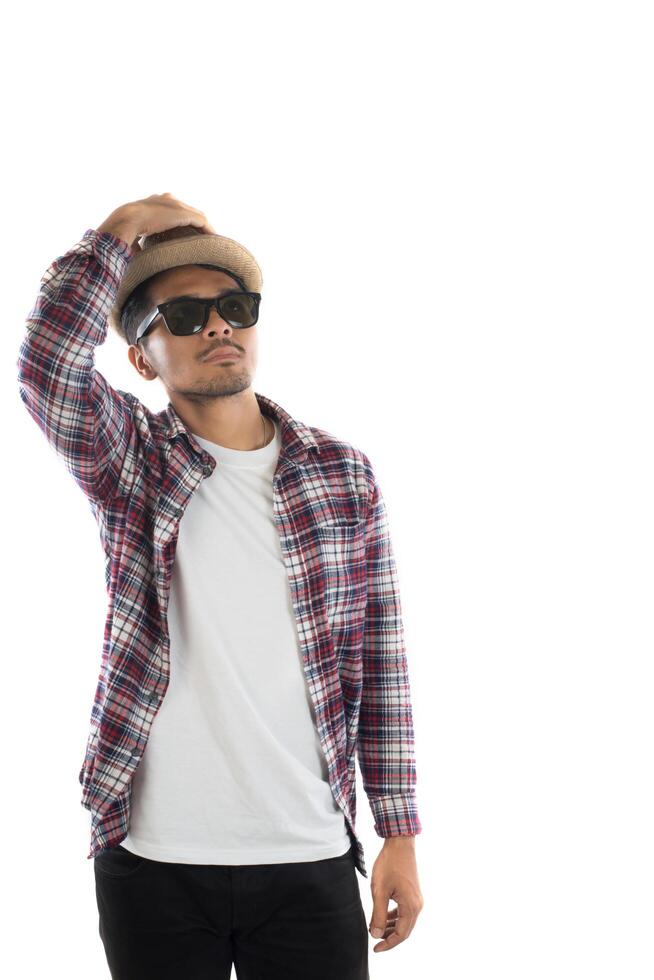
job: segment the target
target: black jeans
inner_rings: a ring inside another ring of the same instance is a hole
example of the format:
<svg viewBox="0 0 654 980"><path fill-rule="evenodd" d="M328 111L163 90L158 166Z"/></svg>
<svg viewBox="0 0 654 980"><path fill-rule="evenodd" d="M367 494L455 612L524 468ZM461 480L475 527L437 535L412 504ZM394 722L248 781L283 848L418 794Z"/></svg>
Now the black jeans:
<svg viewBox="0 0 654 980"><path fill-rule="evenodd" d="M118 845L94 856L94 867L100 934L113 980L229 980L233 963L239 980L368 980L368 930L359 890L353 848L340 857L308 862L248 865L209 865L162 862L138 856Z"/></svg>

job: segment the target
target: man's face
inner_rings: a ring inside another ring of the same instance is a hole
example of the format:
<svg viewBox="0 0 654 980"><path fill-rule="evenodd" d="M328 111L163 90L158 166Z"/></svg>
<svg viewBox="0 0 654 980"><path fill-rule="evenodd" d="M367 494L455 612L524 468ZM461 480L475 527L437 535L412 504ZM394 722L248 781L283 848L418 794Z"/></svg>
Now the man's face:
<svg viewBox="0 0 654 980"><path fill-rule="evenodd" d="M129 359L141 375L149 381L158 376L169 394L174 392L199 401L207 398L240 392L251 385L257 362L257 324L247 328L233 328L212 308L204 330L189 336L176 336L170 333L161 316L153 322L147 335L136 345L130 345L128 352ZM168 270L154 278L149 289L152 310L158 305L180 296L194 295L201 298L212 298L223 292L242 288L228 273L187 265ZM236 356L206 363L205 359L208 355L227 348Z"/></svg>

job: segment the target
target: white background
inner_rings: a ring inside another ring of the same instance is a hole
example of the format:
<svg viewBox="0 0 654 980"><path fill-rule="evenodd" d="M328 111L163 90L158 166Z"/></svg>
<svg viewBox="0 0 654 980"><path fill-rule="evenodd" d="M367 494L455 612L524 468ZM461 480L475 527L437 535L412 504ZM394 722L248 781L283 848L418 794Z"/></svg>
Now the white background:
<svg viewBox="0 0 654 980"><path fill-rule="evenodd" d="M216 230L247 245L263 269L259 365L254 385L301 420L337 434L368 453L385 495L400 579L415 723L418 803L423 830L415 846L425 906L409 939L392 951L370 955L371 978L649 980L653 977L652 606L653 568L652 369L652 34L648 3L618 2L279 3L70 3L12 8L3 43L2 360L4 586L1 735L4 926L0 970L13 978L62 977L107 980L88 846L91 814L81 807L78 779L99 665L106 603L102 551L92 511L19 399L15 358L46 266L122 203L166 190L205 213ZM133 391L155 411L166 406L166 390L139 377L112 332L95 362L114 387ZM357 819L370 873L380 846L359 778ZM369 882L357 875L368 922L372 908Z"/></svg>

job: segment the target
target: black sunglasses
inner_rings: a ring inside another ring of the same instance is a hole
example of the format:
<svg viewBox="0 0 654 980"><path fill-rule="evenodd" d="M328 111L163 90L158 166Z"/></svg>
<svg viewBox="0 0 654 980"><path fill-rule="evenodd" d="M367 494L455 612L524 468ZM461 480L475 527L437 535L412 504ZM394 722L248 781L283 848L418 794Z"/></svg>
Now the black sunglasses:
<svg viewBox="0 0 654 980"><path fill-rule="evenodd" d="M188 336L202 331L208 321L210 310L215 307L222 318L234 328L247 328L257 323L261 293L234 290L209 299L183 296L175 298L157 306L141 323L137 330L134 343L138 342L153 326L155 320L160 314L169 332L177 336Z"/></svg>

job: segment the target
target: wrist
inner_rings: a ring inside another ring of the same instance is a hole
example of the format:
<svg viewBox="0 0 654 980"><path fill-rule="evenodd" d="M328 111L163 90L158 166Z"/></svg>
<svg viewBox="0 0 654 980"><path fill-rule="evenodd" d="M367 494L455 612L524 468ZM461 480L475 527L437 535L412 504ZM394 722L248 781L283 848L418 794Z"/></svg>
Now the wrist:
<svg viewBox="0 0 654 980"><path fill-rule="evenodd" d="M132 222L130 213L123 209L113 213L95 230L99 233L103 233L107 232L126 242L131 246L138 234L138 230Z"/></svg>

